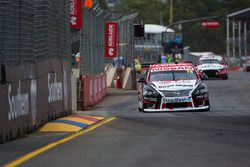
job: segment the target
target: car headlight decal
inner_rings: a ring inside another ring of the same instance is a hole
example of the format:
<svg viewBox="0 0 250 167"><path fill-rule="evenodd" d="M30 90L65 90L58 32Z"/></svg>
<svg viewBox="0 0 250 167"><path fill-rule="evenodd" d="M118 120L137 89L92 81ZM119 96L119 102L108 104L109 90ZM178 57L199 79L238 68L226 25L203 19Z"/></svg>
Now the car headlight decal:
<svg viewBox="0 0 250 167"><path fill-rule="evenodd" d="M143 91L143 96L148 97L155 97L156 98L160 96L159 92L158 92L153 88L150 86L144 86Z"/></svg>
<svg viewBox="0 0 250 167"><path fill-rule="evenodd" d="M200 96L208 93L208 91L207 86L205 84L201 83L200 83L195 90L194 89L193 95L197 97L202 97Z"/></svg>

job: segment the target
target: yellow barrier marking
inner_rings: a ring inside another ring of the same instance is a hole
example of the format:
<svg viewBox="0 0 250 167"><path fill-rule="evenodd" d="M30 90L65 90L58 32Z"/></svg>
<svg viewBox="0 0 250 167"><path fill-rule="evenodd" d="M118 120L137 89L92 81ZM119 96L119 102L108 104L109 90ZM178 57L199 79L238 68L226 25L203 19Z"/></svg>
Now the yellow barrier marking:
<svg viewBox="0 0 250 167"><path fill-rule="evenodd" d="M104 119L104 117L93 116L95 117L92 117L100 120Z"/></svg>
<svg viewBox="0 0 250 167"><path fill-rule="evenodd" d="M55 142L49 144L36 150L21 157L16 160L9 163L4 166L5 167L14 167L20 165L25 162L36 156L49 150L50 149L55 147L59 145L69 141L79 136L87 133L94 130L95 129L99 127L116 119L116 117L112 117L108 119L96 124L96 125L91 126L83 131L77 132L65 138Z"/></svg>

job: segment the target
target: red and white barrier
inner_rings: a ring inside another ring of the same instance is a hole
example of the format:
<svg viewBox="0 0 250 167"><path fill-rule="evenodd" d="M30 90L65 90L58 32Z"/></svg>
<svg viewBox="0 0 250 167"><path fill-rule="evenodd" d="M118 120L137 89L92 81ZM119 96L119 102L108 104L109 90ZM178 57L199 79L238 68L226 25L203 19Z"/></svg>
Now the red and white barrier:
<svg viewBox="0 0 250 167"><path fill-rule="evenodd" d="M83 103L85 110L86 108L87 110L88 106L93 106L97 104L101 101L103 100L103 99L106 95L106 77L105 73L104 73L97 76L83 76L81 77L84 90L83 93L82 98L83 96Z"/></svg>
<svg viewBox="0 0 250 167"><path fill-rule="evenodd" d="M232 67L228 67L228 71L241 71L242 69L242 67L236 66Z"/></svg>

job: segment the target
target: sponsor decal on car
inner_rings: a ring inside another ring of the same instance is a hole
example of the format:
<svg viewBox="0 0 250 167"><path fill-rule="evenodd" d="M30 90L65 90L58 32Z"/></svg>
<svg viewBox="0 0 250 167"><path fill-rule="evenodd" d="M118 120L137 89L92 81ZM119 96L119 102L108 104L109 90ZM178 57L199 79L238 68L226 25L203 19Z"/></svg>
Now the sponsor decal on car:
<svg viewBox="0 0 250 167"><path fill-rule="evenodd" d="M170 67L164 66L166 67L155 67L151 69L151 72L164 71L181 70L188 70L186 71L194 70L192 66L178 66Z"/></svg>
<svg viewBox="0 0 250 167"><path fill-rule="evenodd" d="M201 64L203 65L199 65L198 68L200 70L211 70L209 69L213 70L212 69L218 70L223 68L225 66L218 64Z"/></svg>
<svg viewBox="0 0 250 167"><path fill-rule="evenodd" d="M156 89L161 90L177 90L194 88L196 84L196 80L179 80L177 81L171 81L165 82L167 81L153 82L153 83L156 87Z"/></svg>
<svg viewBox="0 0 250 167"><path fill-rule="evenodd" d="M163 98L163 103L179 103L192 102L192 97L170 97L166 98L167 97Z"/></svg>

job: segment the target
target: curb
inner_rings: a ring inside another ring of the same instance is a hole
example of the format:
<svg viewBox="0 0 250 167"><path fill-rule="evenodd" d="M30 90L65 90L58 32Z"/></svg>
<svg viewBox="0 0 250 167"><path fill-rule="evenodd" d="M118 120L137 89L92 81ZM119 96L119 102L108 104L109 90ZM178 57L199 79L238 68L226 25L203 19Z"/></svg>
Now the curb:
<svg viewBox="0 0 250 167"><path fill-rule="evenodd" d="M105 119L103 118L105 117L99 117L83 115L72 115L64 117L63 117L47 123L38 130L41 132L76 132L80 131L85 128L86 128L91 125L95 124Z"/></svg>

